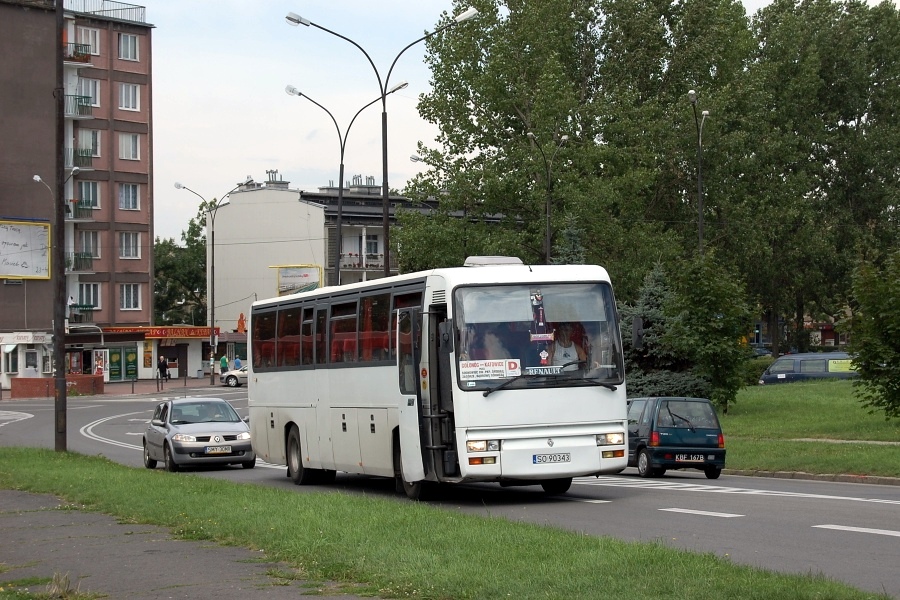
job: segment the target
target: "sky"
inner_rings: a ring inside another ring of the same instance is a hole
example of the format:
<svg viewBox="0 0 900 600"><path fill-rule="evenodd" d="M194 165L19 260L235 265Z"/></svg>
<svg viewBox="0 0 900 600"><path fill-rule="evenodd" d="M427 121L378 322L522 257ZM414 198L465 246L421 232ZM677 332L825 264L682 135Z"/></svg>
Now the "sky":
<svg viewBox="0 0 900 600"><path fill-rule="evenodd" d="M337 183L341 156L339 132L326 112L307 99L288 95L284 87L292 85L333 114L342 137L346 135L344 154L345 182L360 174L382 184L381 101L364 110L347 131L349 123L362 107L381 96L375 68L384 82L392 62L404 47L433 29L442 13L454 11L451 0L265 0L133 0L146 8L146 22L152 25L152 52L155 236L179 241L191 218L196 217L200 199L185 189L174 188L177 181L206 199L220 198L249 176L258 183L267 180L267 171L278 170L277 178L291 183L289 187L309 191ZM420 141L433 147L438 128L420 118L416 110L419 95L429 91L430 73L423 62L424 42L405 50L391 73L387 88L406 80L410 86L388 97L388 184L397 190L425 167L410 160ZM354 41L370 55L375 69L355 45L314 27L290 26L284 18L290 11ZM768 0L744 0L748 11L754 12Z"/></svg>

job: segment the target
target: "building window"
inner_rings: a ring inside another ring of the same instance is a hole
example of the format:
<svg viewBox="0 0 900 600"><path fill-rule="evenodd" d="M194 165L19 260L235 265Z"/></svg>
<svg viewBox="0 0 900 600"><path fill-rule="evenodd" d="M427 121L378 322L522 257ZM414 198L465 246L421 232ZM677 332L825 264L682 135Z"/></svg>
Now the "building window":
<svg viewBox="0 0 900 600"><path fill-rule="evenodd" d="M78 198L80 206L85 207L100 208L100 193L99 182L93 181L82 181L80 180L77 182L78 186L79 194Z"/></svg>
<svg viewBox="0 0 900 600"><path fill-rule="evenodd" d="M4 350L4 369L6 373L18 373L18 358L19 354L18 349L18 345L13 345L12 349L8 351Z"/></svg>
<svg viewBox="0 0 900 600"><path fill-rule="evenodd" d="M100 307L100 283L79 283L79 304L93 307L99 309Z"/></svg>
<svg viewBox="0 0 900 600"><path fill-rule="evenodd" d="M131 34L119 33L118 56L121 59L134 61L138 61L138 36Z"/></svg>
<svg viewBox="0 0 900 600"><path fill-rule="evenodd" d="M119 232L119 258L129 258L131 259L140 258L140 232Z"/></svg>
<svg viewBox="0 0 900 600"><path fill-rule="evenodd" d="M139 134L124 133L120 133L119 137L120 141L119 158L126 160L140 160L139 143L140 139Z"/></svg>
<svg viewBox="0 0 900 600"><path fill-rule="evenodd" d="M93 157L101 157L101 148L100 144L101 134L100 130L83 129L79 129L78 134L79 142L78 147L81 149L90 149Z"/></svg>
<svg viewBox="0 0 900 600"><path fill-rule="evenodd" d="M119 108L125 110L137 111L140 110L140 88L138 84L120 83L119 104Z"/></svg>
<svg viewBox="0 0 900 600"><path fill-rule="evenodd" d="M100 31L96 29L84 27L77 27L77 34L78 44L90 45L90 54L95 55L99 55L100 43Z"/></svg>
<svg viewBox="0 0 900 600"><path fill-rule="evenodd" d="M379 253L379 236L375 235L367 234L365 242L366 250L366 254L371 255L375 255Z"/></svg>
<svg viewBox="0 0 900 600"><path fill-rule="evenodd" d="M84 96L89 96L91 99L90 105L94 107L100 107L100 81L93 79L79 77L76 88L77 95Z"/></svg>
<svg viewBox="0 0 900 600"><path fill-rule="evenodd" d="M89 254L92 258L100 258L99 231L82 230L79 231L81 252Z"/></svg>
<svg viewBox="0 0 900 600"><path fill-rule="evenodd" d="M140 284L133 283L131 284L122 284L120 287L120 309L125 310L140 310Z"/></svg>
<svg viewBox="0 0 900 600"><path fill-rule="evenodd" d="M139 198L139 184L119 184L119 209L124 210L139 210L140 205Z"/></svg>

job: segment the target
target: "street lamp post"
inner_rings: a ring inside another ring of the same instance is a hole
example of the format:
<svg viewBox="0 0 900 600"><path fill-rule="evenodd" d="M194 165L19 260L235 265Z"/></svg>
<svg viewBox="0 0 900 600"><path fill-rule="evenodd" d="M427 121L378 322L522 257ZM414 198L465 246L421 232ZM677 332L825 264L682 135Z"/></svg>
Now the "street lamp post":
<svg viewBox="0 0 900 600"><path fill-rule="evenodd" d="M340 150L340 160L338 186L338 209L336 223L336 243L337 249L335 253L334 262L335 284L341 285L340 268L340 263L342 255L342 216L344 169L344 158L347 138L350 129L361 112L382 98L376 98L358 110L351 120L344 133L342 134L336 119L328 109L308 96L302 93L294 85L289 85L284 89L287 94L299 97L305 98L326 112L334 123L338 135ZM388 91L388 95L408 86L405 81Z"/></svg>
<svg viewBox="0 0 900 600"><path fill-rule="evenodd" d="M383 82L380 73L366 50L352 39L319 25L291 11L286 17L286 21L293 26L301 25L314 27L349 42L362 52L368 60L374 71L379 84L380 98L382 105L382 147L383 181L382 197L383 205L384 266L384 276L390 276L389 209L388 160L387 137L387 122L386 99L387 95L396 90L388 88L389 79L394 67L402 54L412 46L433 36L457 24L476 16L479 12L473 6L458 15L449 23L419 38L405 46L395 57Z"/></svg>
<svg viewBox="0 0 900 600"><path fill-rule="evenodd" d="M697 109L697 94L695 90L689 90L688 97L692 107L697 133L697 187L698 209L699 255L703 256L703 195L702 172L702 136L703 126L707 117L709 116L709 111L703 110L699 119Z"/></svg>
<svg viewBox="0 0 900 600"><path fill-rule="evenodd" d="M243 186L253 182L248 176L246 181L237 185L218 200L207 202L200 194L177 181L174 185L176 189L184 189L194 194L207 204L207 213L210 217L210 260L208 289L209 293L210 339L210 384L215 385L215 357L216 347L215 322L215 254L214 223L217 209L230 203L229 197L231 193Z"/></svg>
<svg viewBox="0 0 900 600"><path fill-rule="evenodd" d="M546 219L545 246L545 264L550 264L551 260L551 216L552 194L553 181L552 176L552 163L561 147L567 142L569 136L565 135L560 137L558 142L551 157L548 159L534 133L529 131L526 136L532 140L541 155L545 167L547 191L546 192Z"/></svg>
<svg viewBox="0 0 900 600"><path fill-rule="evenodd" d="M55 393L54 412L55 434L54 447L55 451L67 451L67 390L65 376L65 324L67 305L66 299L65 264L65 231L64 227L65 213L64 189L69 180L80 171L75 165L65 179L58 178L58 194L38 175L33 175L33 181L43 184L47 188L50 195L55 217L55 228L52 247L52 264L51 277L54 287L53 340L54 386Z"/></svg>

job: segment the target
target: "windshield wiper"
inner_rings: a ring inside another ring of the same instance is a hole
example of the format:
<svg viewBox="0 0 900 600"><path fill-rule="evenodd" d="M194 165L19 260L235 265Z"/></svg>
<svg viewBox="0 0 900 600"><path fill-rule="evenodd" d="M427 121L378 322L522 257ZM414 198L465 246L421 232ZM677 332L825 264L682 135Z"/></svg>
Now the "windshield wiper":
<svg viewBox="0 0 900 600"><path fill-rule="evenodd" d="M689 419L682 416L672 412L668 405L667 405L666 409L670 415L674 418L680 419L688 424L689 429L692 431L696 430L693 424Z"/></svg>
<svg viewBox="0 0 900 600"><path fill-rule="evenodd" d="M537 377L540 375L534 375L530 373L522 373L514 377L506 380L500 384L493 388L487 390L483 392L483 396L486 397L492 393L503 389L507 387L514 382L522 378L531 377Z"/></svg>

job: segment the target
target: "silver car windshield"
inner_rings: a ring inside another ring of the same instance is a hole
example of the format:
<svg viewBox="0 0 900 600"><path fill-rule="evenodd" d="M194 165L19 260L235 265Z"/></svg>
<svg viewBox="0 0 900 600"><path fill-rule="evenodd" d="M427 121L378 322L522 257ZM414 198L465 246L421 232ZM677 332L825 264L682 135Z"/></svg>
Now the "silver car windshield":
<svg viewBox="0 0 900 600"><path fill-rule="evenodd" d="M611 287L604 283L575 283L569 284L480 286L458 288L454 295L457 338L456 351L459 385L466 390L490 389L505 380L517 379L506 384L507 389L533 386L614 385L622 383L624 370L616 312Z"/></svg>
<svg viewBox="0 0 900 600"><path fill-rule="evenodd" d="M223 422L224 423L241 421L240 418L230 405L224 402L197 401L199 402L183 403L173 405L170 415L170 422L175 425L194 423Z"/></svg>

